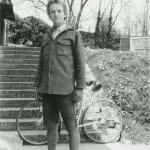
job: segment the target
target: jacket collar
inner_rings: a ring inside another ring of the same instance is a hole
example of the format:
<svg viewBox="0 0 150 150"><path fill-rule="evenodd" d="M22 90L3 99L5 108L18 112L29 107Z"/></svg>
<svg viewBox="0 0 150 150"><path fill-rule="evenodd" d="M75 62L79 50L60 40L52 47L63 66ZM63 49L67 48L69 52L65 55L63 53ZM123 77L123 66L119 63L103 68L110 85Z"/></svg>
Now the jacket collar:
<svg viewBox="0 0 150 150"><path fill-rule="evenodd" d="M74 28L68 25L66 25L66 26L63 31L63 32L69 30L74 30ZM51 27L47 29L46 32L48 32L51 36L53 32L53 28Z"/></svg>

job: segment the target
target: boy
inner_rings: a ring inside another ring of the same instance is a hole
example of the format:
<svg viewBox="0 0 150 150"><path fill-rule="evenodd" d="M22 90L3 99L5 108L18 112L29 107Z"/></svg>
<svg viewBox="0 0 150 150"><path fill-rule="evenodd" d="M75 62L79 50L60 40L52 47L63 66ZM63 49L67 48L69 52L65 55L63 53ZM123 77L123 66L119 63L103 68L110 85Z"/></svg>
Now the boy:
<svg viewBox="0 0 150 150"><path fill-rule="evenodd" d="M66 21L68 16L67 6L64 2L56 0L48 1L47 8L47 12L49 17L53 23L53 28L46 32L43 37L40 59L37 75L35 83L38 92L42 93L43 101L43 109L44 123L47 128L48 150L55 150L58 138L58 132L59 114L60 112L69 135L69 144L70 150L78 150L79 148L80 138L78 129L75 120L75 114L74 105L82 100L82 91L85 85L85 69L82 39L80 33L71 28L67 27Z"/></svg>

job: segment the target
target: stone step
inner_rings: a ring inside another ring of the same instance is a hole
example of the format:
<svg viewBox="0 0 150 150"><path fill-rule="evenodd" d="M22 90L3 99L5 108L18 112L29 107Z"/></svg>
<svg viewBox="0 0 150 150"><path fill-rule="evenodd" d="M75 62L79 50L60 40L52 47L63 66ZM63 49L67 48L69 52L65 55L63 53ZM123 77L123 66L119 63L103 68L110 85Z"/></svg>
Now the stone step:
<svg viewBox="0 0 150 150"><path fill-rule="evenodd" d="M32 82L0 82L0 89L34 89L34 83Z"/></svg>
<svg viewBox="0 0 150 150"><path fill-rule="evenodd" d="M1 58L6 59L4 58L9 59L38 59L39 57L39 55L23 54L0 54L0 59L3 59Z"/></svg>
<svg viewBox="0 0 150 150"><path fill-rule="evenodd" d="M13 63L9 64L5 63L0 63L0 69L37 69L38 64L11 64Z"/></svg>
<svg viewBox="0 0 150 150"><path fill-rule="evenodd" d="M11 131L16 130L16 118L3 118L5 119L0 119L0 131ZM22 124L25 128L26 126L25 130L33 130L31 131L35 130L33 131L37 130L35 131L39 130L35 128L35 123L37 120L37 118L30 118L26 119L20 119L20 125ZM62 130L65 128L63 123L62 128Z"/></svg>
<svg viewBox="0 0 150 150"><path fill-rule="evenodd" d="M35 78L35 75L0 75L0 82L33 82Z"/></svg>
<svg viewBox="0 0 150 150"><path fill-rule="evenodd" d="M16 125L16 119L0 119L0 133L3 132L9 132L7 133L11 132L15 132L17 130ZM25 132L28 132L28 135L34 134L38 135L36 134L41 134L41 130L37 129L35 129L34 122L34 118L32 119L27 119L29 120L25 119L27 120L22 119L22 122L25 126L26 123L26 127ZM67 134L66 130L65 129L64 124L61 130L61 135ZM82 134L81 130L80 130L80 134ZM30 131L31 129L32 133L28 131ZM29 127L28 129L28 125L30 125ZM82 128L78 128L80 129Z"/></svg>
<svg viewBox="0 0 150 150"><path fill-rule="evenodd" d="M30 50L35 50L36 51L41 49L38 47L28 47L22 46L24 47L17 46L19 47L15 46L0 46L0 50L23 50L21 51Z"/></svg>
<svg viewBox="0 0 150 150"><path fill-rule="evenodd" d="M0 109L0 118L3 119L7 119L16 118L21 108L22 107L5 107L7 108L4 107ZM34 117L35 119L37 115L37 111L39 111L39 108L37 107L30 107L32 108L28 107L30 108L26 108L23 113L23 116L21 118L25 119L29 119L33 120Z"/></svg>
<svg viewBox="0 0 150 150"><path fill-rule="evenodd" d="M0 50L0 54L18 54L16 55L21 54L35 55L39 55L40 54L40 50L21 50L17 49L19 50Z"/></svg>
<svg viewBox="0 0 150 150"><path fill-rule="evenodd" d="M0 117L1 119L5 119L16 118L21 108L22 107L8 107L10 108L6 107L8 108L1 108L0 111ZM29 107L24 110L22 115L24 115L20 117L23 119L31 119L33 122L33 118L36 118L37 116L37 112L39 111L39 107L35 107L31 106L33 107Z"/></svg>
<svg viewBox="0 0 150 150"><path fill-rule="evenodd" d="M0 109L0 118L3 119L10 119L14 118L14 120L17 116L21 108L22 107L4 107ZM24 109L24 110L22 114L21 118L25 120L23 121L28 121L28 119L32 121L30 121L31 123L34 119L32 118L37 118L38 110L39 112L39 107L30 106L30 107Z"/></svg>
<svg viewBox="0 0 150 150"><path fill-rule="evenodd" d="M18 108L22 107L26 104L30 102L36 101L35 100L35 98L0 98L0 109L3 108L12 108L17 107Z"/></svg>
<svg viewBox="0 0 150 150"><path fill-rule="evenodd" d="M16 130L12 130L14 131L0 131L0 135L8 140L9 140L15 144L19 144L18 143L20 139L18 136L19 136ZM26 130L25 132L24 130L24 134L29 135L32 137L34 137L35 134L36 138L38 134L39 135L46 138L46 131L44 130L34 130L33 132L33 129L31 133L30 130ZM67 131L64 129L62 129L58 140L59 143L67 143L69 142L68 135ZM48 146L32 146L27 144L29 143L23 142L24 144L23 149L27 149L34 150L32 149L36 150L34 149L40 150L38 149L46 150L46 147ZM89 140L85 135L81 129L80 132L80 142L84 144L87 143L91 143L92 145L93 141ZM102 149L101 146L100 147L98 144L97 149ZM142 150L148 150L148 148L146 149L139 149ZM19 138L19 140L15 140L18 138ZM22 142L21 144L20 148L22 146ZM109 150L111 150L110 147ZM62 149L61 147L60 149ZM108 149L107 147L106 149ZM133 149L132 147L131 149Z"/></svg>
<svg viewBox="0 0 150 150"><path fill-rule="evenodd" d="M35 75L37 70L35 69L0 69L0 75Z"/></svg>
<svg viewBox="0 0 150 150"><path fill-rule="evenodd" d="M12 131L16 130L16 119L0 119L0 131Z"/></svg>
<svg viewBox="0 0 150 150"><path fill-rule="evenodd" d="M16 130L16 118L3 118L5 119L0 119L0 131L11 131ZM22 119L23 124L26 125L27 125L26 131L27 130L29 130L28 127L29 123L31 126L29 126L31 131L32 130L37 130L34 125L35 123L34 124L35 120L36 119L32 118L30 119ZM17 117L17 114L16 115Z"/></svg>
<svg viewBox="0 0 150 150"><path fill-rule="evenodd" d="M9 119L14 118L15 120L20 110L20 108L14 108L16 107L12 108L1 108L0 111L0 118L3 119Z"/></svg>
<svg viewBox="0 0 150 150"><path fill-rule="evenodd" d="M18 136L18 135L17 131L0 131L0 135L4 134L9 135L13 135ZM44 131L42 130L35 130L33 131L31 132L37 135L38 134L44 134L42 132ZM67 131L65 130L61 130L61 134L67 134ZM28 130L24 131L29 133L29 136L30 134L31 136L30 131L26 131Z"/></svg>
<svg viewBox="0 0 150 150"><path fill-rule="evenodd" d="M31 89L23 89L25 90L21 89L23 90L0 90L0 98L34 98L35 96L35 90Z"/></svg>
<svg viewBox="0 0 150 150"><path fill-rule="evenodd" d="M7 59L1 58L0 61L0 63L15 64L13 63L18 64L38 64L39 60L37 59Z"/></svg>

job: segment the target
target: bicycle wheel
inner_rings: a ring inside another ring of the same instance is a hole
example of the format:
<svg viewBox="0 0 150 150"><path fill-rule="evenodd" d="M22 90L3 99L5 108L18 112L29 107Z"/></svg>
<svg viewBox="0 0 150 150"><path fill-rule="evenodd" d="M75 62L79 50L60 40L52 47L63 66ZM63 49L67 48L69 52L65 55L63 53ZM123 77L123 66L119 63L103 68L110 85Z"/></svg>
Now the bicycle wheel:
<svg viewBox="0 0 150 150"><path fill-rule="evenodd" d="M83 113L81 121L83 128L82 126L83 131L88 138L95 142L102 143L108 143L117 141L120 139L122 128L122 117L120 109L119 110L118 106L109 100L102 100L94 102L88 106L87 107Z"/></svg>
<svg viewBox="0 0 150 150"><path fill-rule="evenodd" d="M38 145L45 144L47 143L46 136L46 130L44 129L43 118L42 107L42 103L40 102L31 102L25 105L25 106L20 109L22 110L20 110L16 120L17 130L18 133L22 139L26 142L30 144Z"/></svg>

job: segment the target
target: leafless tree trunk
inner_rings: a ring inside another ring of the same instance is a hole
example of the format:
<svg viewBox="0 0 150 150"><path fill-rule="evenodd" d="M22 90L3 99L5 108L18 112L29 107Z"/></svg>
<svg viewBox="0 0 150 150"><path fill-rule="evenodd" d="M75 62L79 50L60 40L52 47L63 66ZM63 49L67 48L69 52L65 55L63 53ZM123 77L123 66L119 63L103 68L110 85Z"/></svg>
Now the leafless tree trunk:
<svg viewBox="0 0 150 150"><path fill-rule="evenodd" d="M85 6L89 0L81 0L80 4L79 8L80 6L79 11L76 17L75 16L73 11L73 7L75 0L66 0L69 7L69 14L70 14L69 18L68 23L75 27L77 30L79 27L80 20L83 12L83 10Z"/></svg>
<svg viewBox="0 0 150 150"><path fill-rule="evenodd" d="M74 14L73 7L75 0L65 0L67 3L69 9L69 13L68 22L69 26L74 26L76 21L75 15Z"/></svg>
<svg viewBox="0 0 150 150"><path fill-rule="evenodd" d="M143 22L143 36L148 36L148 30L149 26L148 28L149 24L149 0L145 0L145 4L144 13L143 19L144 17Z"/></svg>
<svg viewBox="0 0 150 150"><path fill-rule="evenodd" d="M73 14L73 7L75 0L71 0L70 2L70 0L66 0L67 3L69 8L69 13L71 17Z"/></svg>
<svg viewBox="0 0 150 150"><path fill-rule="evenodd" d="M99 9L98 10L96 23L95 30L94 39L95 37L94 41L95 39L95 45L98 45L99 43L98 37L99 39L100 37L100 31L101 33L100 28L100 24L102 20L107 9L108 5L107 6L102 13L102 1L104 0L100 0L99 5Z"/></svg>
<svg viewBox="0 0 150 150"><path fill-rule="evenodd" d="M75 23L75 28L79 29L77 28L79 28L79 24L82 14L83 10L85 6L88 1L89 0L81 0L79 12L77 16L76 25Z"/></svg>
<svg viewBox="0 0 150 150"><path fill-rule="evenodd" d="M118 0L114 0L116 1L112 0L110 5L110 9L108 19L108 30L106 34L107 38L107 46L110 47L111 45L111 36L112 28L118 17L120 13L121 9L120 7L120 9L115 17L114 21L113 18L113 13L116 3L117 5Z"/></svg>
<svg viewBox="0 0 150 150"><path fill-rule="evenodd" d="M96 25L95 32L95 41L98 40L96 39L101 37L98 37L98 33L99 35L101 31L100 30L100 23L101 23L103 19L105 14L106 14L106 9L109 12L108 15L107 27L105 28L107 28L106 33L106 37L107 39L105 40L106 42L104 45L108 47L112 46L111 45L111 39L112 29L118 18L121 12L123 7L129 3L129 0L125 2L122 1L124 0L110 0L103 12L102 11L101 7L102 3L102 0L100 0L99 8L98 12ZM120 8L117 8L118 9L115 15L114 16L114 11L116 8L116 6L120 1Z"/></svg>

